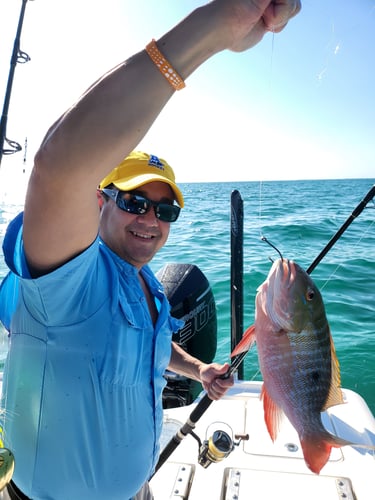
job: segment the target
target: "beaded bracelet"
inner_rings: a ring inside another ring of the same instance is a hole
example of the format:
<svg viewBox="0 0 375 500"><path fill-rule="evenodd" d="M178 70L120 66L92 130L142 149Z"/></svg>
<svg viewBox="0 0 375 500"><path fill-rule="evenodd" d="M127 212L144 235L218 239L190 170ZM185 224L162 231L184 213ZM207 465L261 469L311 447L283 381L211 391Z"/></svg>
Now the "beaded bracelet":
<svg viewBox="0 0 375 500"><path fill-rule="evenodd" d="M154 63L162 74L173 88L175 90L182 90L185 86L185 82L165 58L159 50L154 39L146 46L146 50L149 56Z"/></svg>

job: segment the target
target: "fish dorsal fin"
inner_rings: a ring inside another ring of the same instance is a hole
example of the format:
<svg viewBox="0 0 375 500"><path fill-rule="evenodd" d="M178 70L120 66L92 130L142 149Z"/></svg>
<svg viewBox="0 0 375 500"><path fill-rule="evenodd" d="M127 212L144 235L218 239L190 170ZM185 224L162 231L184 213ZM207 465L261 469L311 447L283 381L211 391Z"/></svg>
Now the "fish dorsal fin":
<svg viewBox="0 0 375 500"><path fill-rule="evenodd" d="M331 351L331 379L329 391L326 401L322 409L322 412L332 406L343 403L343 397L341 389L341 382L339 364L336 354L334 345L332 337L329 331Z"/></svg>
<svg viewBox="0 0 375 500"><path fill-rule="evenodd" d="M263 384L261 394L261 398L263 401L264 413L264 417L267 428L272 441L275 441L280 427L280 423L283 416L283 412L281 408L275 403L268 393L264 383Z"/></svg>

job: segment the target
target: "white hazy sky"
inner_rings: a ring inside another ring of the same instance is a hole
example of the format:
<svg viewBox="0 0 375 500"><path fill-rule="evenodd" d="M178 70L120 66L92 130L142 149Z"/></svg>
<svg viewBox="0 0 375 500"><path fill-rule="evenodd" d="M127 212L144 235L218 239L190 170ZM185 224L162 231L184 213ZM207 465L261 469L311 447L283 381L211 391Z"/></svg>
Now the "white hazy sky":
<svg viewBox="0 0 375 500"><path fill-rule="evenodd" d="M302 0L303 10L280 35L268 34L258 46L243 54L225 52L216 56L187 80L187 88L175 95L138 148L168 159L174 168L179 182L365 177L375 177L375 58L375 0ZM31 168L33 155L50 124L102 73L140 49L152 38L157 38L202 2L194 0L34 0L28 1L21 40L21 49L30 55L32 61L23 65L17 65L9 112L7 136L23 144L28 139L26 171ZM22 0L2 0L0 6L0 98L4 96L10 60ZM0 172L0 182L23 169L23 152L12 157L4 156Z"/></svg>

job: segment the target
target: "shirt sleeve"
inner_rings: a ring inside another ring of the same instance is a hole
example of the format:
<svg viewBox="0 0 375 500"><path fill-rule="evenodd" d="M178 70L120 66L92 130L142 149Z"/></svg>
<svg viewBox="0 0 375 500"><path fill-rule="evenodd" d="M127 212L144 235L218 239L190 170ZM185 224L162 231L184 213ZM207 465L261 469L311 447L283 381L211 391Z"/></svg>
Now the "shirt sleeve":
<svg viewBox="0 0 375 500"><path fill-rule="evenodd" d="M10 328L11 318L15 311L19 300L21 300L35 320L49 326L63 326L87 319L98 309L106 298L109 287L108 280L111 273L107 272L112 263L104 258L99 259L99 241L98 237L87 249L73 259L52 272L35 279L31 278L28 269L23 247L22 232L22 214L18 215L10 224L5 235L3 247L5 261L10 269L10 272L2 284L0 292L0 298L4 305L0 310L0 318L6 328Z"/></svg>

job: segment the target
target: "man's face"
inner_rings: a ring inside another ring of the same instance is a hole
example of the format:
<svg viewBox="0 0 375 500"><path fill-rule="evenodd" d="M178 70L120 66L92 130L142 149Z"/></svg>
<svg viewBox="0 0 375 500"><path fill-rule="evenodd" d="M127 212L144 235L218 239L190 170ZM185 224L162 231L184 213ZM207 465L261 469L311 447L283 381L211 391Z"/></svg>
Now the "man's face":
<svg viewBox="0 0 375 500"><path fill-rule="evenodd" d="M145 215L137 215L129 213L120 209L112 199L107 200L109 201L104 201L101 210L100 231L100 235L104 242L118 255L123 259L139 269L150 261L159 249L166 243L169 233L170 227L170 223L161 221L156 216L153 207ZM174 199L173 191L167 183L157 181L149 183L133 191L155 202L163 202L172 203Z"/></svg>

